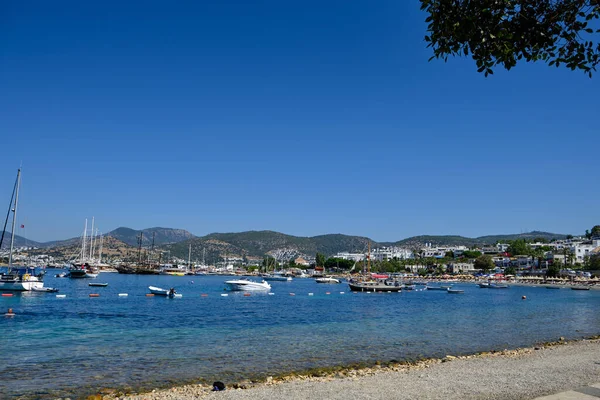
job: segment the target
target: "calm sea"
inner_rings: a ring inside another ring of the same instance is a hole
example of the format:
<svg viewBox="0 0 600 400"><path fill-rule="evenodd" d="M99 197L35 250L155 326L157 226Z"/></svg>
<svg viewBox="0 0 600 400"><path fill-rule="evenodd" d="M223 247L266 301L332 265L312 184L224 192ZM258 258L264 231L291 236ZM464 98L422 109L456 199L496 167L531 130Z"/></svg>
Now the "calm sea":
<svg viewBox="0 0 600 400"><path fill-rule="evenodd" d="M223 297L225 276L144 276L103 273L93 280L74 280L52 277L58 270L49 270L45 285L59 288L65 299L49 293L26 293L0 298L0 322L2 337L0 341L0 393L7 398L28 398L83 397L105 387L140 390L190 382L234 381L311 368L363 362L406 360L527 346L560 338L576 339L600 334L600 291L549 290L542 287L512 287L506 290L481 289L471 284L456 284L466 293L453 295L440 291L417 291L398 293L351 293L346 284L332 285L318 284L309 279L271 283L274 295L233 293ZM166 288L175 287L184 297L177 299L145 296L150 285ZM89 287L88 282L108 282L108 287ZM17 314L8 319L1 316L10 307ZM100 297L90 298L89 293L99 293ZM117 293L128 293L128 297L119 297Z"/></svg>

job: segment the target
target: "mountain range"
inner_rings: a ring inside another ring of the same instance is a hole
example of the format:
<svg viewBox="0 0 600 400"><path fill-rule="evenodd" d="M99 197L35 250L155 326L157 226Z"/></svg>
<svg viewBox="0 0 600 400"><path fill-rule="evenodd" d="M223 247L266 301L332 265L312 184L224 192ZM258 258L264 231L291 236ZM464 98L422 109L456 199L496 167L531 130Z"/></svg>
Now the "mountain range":
<svg viewBox="0 0 600 400"><path fill-rule="evenodd" d="M502 235L490 235L473 238L458 236L444 236L426 235L416 236L393 242L376 242L367 237L333 234L305 237L294 236L272 231L251 231L235 233L213 233L200 237L195 236L186 230L158 227L139 230L124 227L120 227L104 235L105 249L114 249L115 254L126 251L133 252L139 245L138 239L142 237L142 247L148 249L154 244L155 248L169 252L170 256L187 259L190 249L192 259L211 261L225 257L263 257L268 254L284 259L300 256L313 256L318 252L330 256L342 251L365 253L370 243L372 247L385 246L418 247L430 242L433 246L447 245L489 245L509 240L542 238L546 240L557 239L564 239L567 235L536 231L526 233ZM54 253L72 251L80 244L82 238L76 238L42 243L29 240L15 235L15 246L33 246ZM10 233L6 232L2 249L7 248L10 242Z"/></svg>

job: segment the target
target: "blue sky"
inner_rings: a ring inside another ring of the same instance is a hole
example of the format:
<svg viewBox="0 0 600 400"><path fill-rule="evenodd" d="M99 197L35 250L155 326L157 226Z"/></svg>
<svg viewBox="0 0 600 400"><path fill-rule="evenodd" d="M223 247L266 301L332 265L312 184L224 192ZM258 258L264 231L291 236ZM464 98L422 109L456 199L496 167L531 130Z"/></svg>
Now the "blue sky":
<svg viewBox="0 0 600 400"><path fill-rule="evenodd" d="M598 78L540 64L521 64L509 72L498 70L489 78L477 73L473 60L462 58L427 62L431 54L424 43L425 19L417 0L368 2L264 1L223 1L207 2L80 2L4 2L0 7L0 129L4 161L0 174L0 211L7 208L17 167L24 165L19 220L27 227L19 233L39 242L76 236L83 230L84 219L94 217L104 233L123 225L136 229L160 226L186 229L195 234L269 229L300 236L339 233L368 236L383 242L420 234L459 234L469 236L537 230L579 234L600 222L598 173Z"/></svg>

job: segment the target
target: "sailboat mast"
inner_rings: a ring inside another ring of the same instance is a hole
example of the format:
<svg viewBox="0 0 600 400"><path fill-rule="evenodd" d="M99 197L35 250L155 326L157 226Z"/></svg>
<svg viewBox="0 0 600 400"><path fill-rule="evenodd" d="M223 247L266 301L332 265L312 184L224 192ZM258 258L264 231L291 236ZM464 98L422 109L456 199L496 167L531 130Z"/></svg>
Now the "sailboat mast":
<svg viewBox="0 0 600 400"><path fill-rule="evenodd" d="M92 221L90 237L90 241L89 258L90 262L91 262L93 255L93 249L94 231L94 223L95 217L92 217Z"/></svg>
<svg viewBox="0 0 600 400"><path fill-rule="evenodd" d="M191 268L191 243L189 244L188 261L188 268L192 269Z"/></svg>
<svg viewBox="0 0 600 400"><path fill-rule="evenodd" d="M81 263L85 263L84 262L86 255L86 251L87 231L87 219L85 219L84 231L83 235L82 244Z"/></svg>
<svg viewBox="0 0 600 400"><path fill-rule="evenodd" d="M100 247L98 256L99 258L99 263L103 262L102 261L103 242L103 236L101 232L100 234Z"/></svg>
<svg viewBox="0 0 600 400"><path fill-rule="evenodd" d="M17 176L16 191L15 201L13 210L13 216L11 232L11 242L10 246L9 259L8 269L9 273L12 265L12 258L14 246L15 227L16 223L17 211L18 199L20 183L20 178L21 170L19 167Z"/></svg>

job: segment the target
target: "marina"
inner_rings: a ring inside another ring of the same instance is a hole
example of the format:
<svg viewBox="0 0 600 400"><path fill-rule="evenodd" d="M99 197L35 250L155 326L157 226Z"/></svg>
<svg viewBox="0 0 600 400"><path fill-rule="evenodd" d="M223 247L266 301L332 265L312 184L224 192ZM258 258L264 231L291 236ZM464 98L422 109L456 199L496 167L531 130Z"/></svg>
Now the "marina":
<svg viewBox="0 0 600 400"><path fill-rule="evenodd" d="M408 360L529 346L563 337L571 340L600 334L600 291L545 290L545 286L514 286L509 290L479 290L475 283L452 283L453 290L465 290L461 296L441 296L426 290L415 290L392 293L347 291L347 285L321 285L310 279L295 279L291 282L273 282L271 292L224 292L225 282L237 277L217 276L185 277L107 273L102 276L108 284L97 298L86 280L67 280L53 277L60 271L47 271L47 285L59 289L60 295L33 292L17 293L0 301L5 312L10 307L16 315L1 322L8 336L19 335L20 341L0 343L0 352L8 356L0 371L7 379L0 381L0 392L10 397L39 398L84 397L104 387L140 391L194 381L201 382L223 381L229 383L306 369L394 360ZM164 301L165 296L147 297L149 286L175 289L184 296L175 301ZM86 336L86 345L73 354L73 341ZM170 345L174 337L184 351L174 356ZM486 315L486 330L481 330L480 315ZM18 377L25 372L33 379L24 381ZM28 344L42 342L41 347Z"/></svg>

